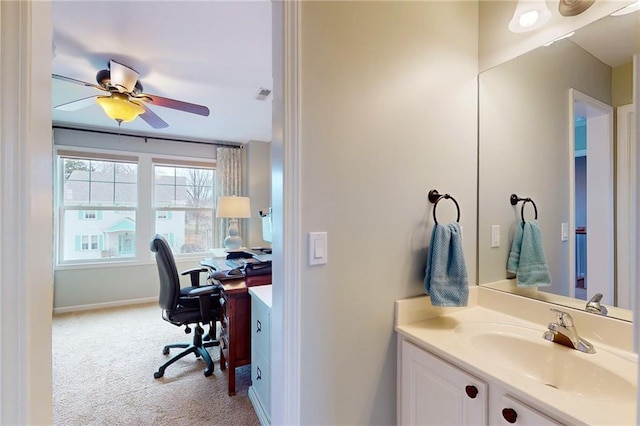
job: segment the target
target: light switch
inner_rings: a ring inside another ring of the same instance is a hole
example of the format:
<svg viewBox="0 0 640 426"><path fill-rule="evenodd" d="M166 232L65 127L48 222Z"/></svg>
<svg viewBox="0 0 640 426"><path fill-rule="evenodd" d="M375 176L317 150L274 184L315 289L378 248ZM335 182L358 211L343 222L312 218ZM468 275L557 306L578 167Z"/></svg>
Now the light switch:
<svg viewBox="0 0 640 426"><path fill-rule="evenodd" d="M308 260L310 266L316 265L327 264L327 232L310 232L308 235Z"/></svg>
<svg viewBox="0 0 640 426"><path fill-rule="evenodd" d="M317 238L315 239L314 240L314 258L317 259L321 259L325 257L324 252L324 242L321 238Z"/></svg>
<svg viewBox="0 0 640 426"><path fill-rule="evenodd" d="M562 223L561 228L561 241L567 241L569 238L569 230L568 223Z"/></svg>
<svg viewBox="0 0 640 426"><path fill-rule="evenodd" d="M492 225L491 230L491 248L495 248L500 246L500 225Z"/></svg>

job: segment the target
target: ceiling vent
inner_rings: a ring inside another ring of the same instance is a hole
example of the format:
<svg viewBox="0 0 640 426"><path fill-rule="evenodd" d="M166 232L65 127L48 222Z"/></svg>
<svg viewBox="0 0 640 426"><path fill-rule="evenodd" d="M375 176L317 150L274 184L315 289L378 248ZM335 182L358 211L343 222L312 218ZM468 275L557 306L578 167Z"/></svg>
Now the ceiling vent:
<svg viewBox="0 0 640 426"><path fill-rule="evenodd" d="M267 99L271 93L271 90L263 88L260 88L260 89L257 94L256 97L257 100L263 101Z"/></svg>

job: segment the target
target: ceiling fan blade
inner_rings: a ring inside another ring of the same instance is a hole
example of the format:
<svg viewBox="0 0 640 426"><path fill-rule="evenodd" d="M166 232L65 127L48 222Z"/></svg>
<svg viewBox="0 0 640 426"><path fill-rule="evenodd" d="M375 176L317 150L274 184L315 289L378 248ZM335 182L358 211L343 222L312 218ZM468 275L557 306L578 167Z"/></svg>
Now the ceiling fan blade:
<svg viewBox="0 0 640 426"><path fill-rule="evenodd" d="M139 116L141 118L152 127L156 129L167 128L169 125L158 116L145 105L141 102L135 102L145 108L145 112Z"/></svg>
<svg viewBox="0 0 640 426"><path fill-rule="evenodd" d="M119 88L123 88L127 92L132 92L134 89L139 77L139 73L131 68L117 62L111 59L110 64L110 79L111 85Z"/></svg>
<svg viewBox="0 0 640 426"><path fill-rule="evenodd" d="M144 93L140 97L149 102L155 105L178 110L187 112L192 113L203 116L209 116L209 108L205 106L172 99Z"/></svg>
<svg viewBox="0 0 640 426"><path fill-rule="evenodd" d="M84 86L91 87L103 91L108 92L108 91L98 85L71 78L55 74L52 74L52 78Z"/></svg>
<svg viewBox="0 0 640 426"><path fill-rule="evenodd" d="M54 107L54 109L62 111L76 111L80 109L88 107L88 106L95 105L95 100L98 96L91 96L89 97L80 99L65 103Z"/></svg>

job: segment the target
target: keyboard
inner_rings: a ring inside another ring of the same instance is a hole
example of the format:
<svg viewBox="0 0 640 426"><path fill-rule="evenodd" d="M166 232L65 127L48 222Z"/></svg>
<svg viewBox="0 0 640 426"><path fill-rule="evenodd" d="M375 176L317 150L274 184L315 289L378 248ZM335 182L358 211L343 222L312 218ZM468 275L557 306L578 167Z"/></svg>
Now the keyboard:
<svg viewBox="0 0 640 426"><path fill-rule="evenodd" d="M245 259L239 258L235 258L237 259L227 259L225 262L228 266L235 269L236 268L241 268L245 266Z"/></svg>

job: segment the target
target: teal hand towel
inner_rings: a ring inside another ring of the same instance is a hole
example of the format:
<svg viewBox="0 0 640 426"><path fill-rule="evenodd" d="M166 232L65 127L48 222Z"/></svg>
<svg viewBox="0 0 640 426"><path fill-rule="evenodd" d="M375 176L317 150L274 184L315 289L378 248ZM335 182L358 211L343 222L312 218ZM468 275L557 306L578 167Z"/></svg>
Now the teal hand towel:
<svg viewBox="0 0 640 426"><path fill-rule="evenodd" d="M507 266L507 271L512 274L517 274L519 262L520 262L520 255L522 243L523 231L523 223L518 223L515 237L514 237L508 259Z"/></svg>
<svg viewBox="0 0 640 426"><path fill-rule="evenodd" d="M509 257L507 268L509 272L515 272L518 287L551 286L551 277L544 253L542 237L540 229L536 221L530 221L518 226L521 228L514 239L514 246L520 245L518 247L513 247ZM518 233L522 234L518 243ZM517 267L513 270L517 260Z"/></svg>
<svg viewBox="0 0 640 426"><path fill-rule="evenodd" d="M460 228L457 222L445 225L436 224L432 232L426 269L426 274L424 283L425 293L429 295L433 306L467 306L468 300L468 281L466 265L464 257Z"/></svg>

